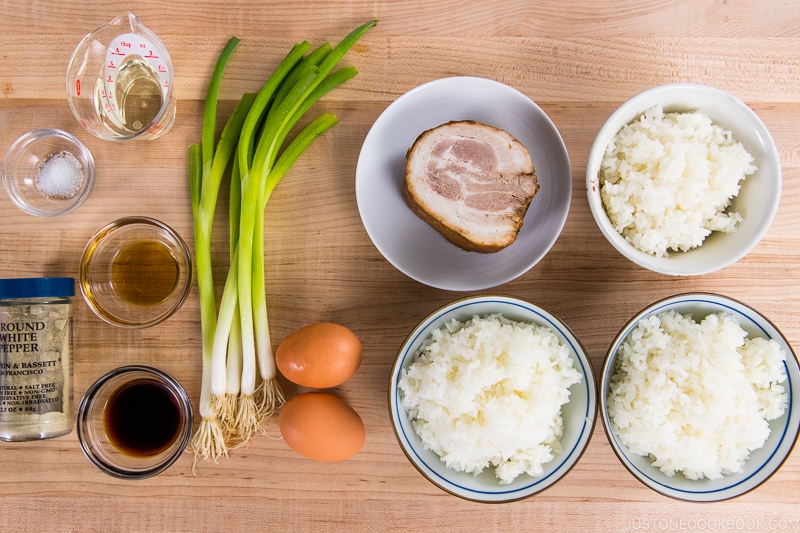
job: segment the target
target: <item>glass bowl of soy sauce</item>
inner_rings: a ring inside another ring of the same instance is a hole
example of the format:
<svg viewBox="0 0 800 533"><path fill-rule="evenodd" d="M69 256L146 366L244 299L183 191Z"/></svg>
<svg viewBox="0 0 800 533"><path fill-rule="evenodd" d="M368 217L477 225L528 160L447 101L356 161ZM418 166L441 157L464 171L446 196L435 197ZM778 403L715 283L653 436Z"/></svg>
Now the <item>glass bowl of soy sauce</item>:
<svg viewBox="0 0 800 533"><path fill-rule="evenodd" d="M90 308L99 318L112 325L125 328L142 328L152 326L165 320L177 311L189 295L192 283L192 260L188 247L178 233L165 223L149 217L133 216L118 219L102 228L90 239L85 248L80 263L80 288L85 301Z"/></svg>
<svg viewBox="0 0 800 533"><path fill-rule="evenodd" d="M125 479L142 479L154 476L169 468L184 451L190 439L193 420L191 401L184 388L170 375L160 370L146 366L132 365L115 369L98 379L86 392L78 408L77 431L80 445L87 458L100 470L114 477Z"/></svg>

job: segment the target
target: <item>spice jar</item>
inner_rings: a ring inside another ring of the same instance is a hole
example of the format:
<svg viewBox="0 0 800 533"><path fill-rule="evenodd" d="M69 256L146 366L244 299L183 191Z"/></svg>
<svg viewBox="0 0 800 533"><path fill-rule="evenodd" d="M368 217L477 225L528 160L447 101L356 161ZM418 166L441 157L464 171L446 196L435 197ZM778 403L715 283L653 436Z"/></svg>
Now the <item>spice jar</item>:
<svg viewBox="0 0 800 533"><path fill-rule="evenodd" d="M19 278L15 279L0 279L0 439L7 441L24 441L55 437L68 434L73 426L72 297L75 293L74 278Z"/></svg>

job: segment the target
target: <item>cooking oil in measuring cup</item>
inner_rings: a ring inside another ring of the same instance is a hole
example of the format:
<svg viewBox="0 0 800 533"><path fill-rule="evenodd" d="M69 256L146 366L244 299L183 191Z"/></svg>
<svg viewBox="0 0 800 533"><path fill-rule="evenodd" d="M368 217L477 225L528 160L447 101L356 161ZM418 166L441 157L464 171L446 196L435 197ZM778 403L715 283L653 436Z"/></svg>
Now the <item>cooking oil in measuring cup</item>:
<svg viewBox="0 0 800 533"><path fill-rule="evenodd" d="M79 122L90 132L101 138L113 140L137 139L152 139L165 135L174 121L175 101L172 95L172 64L163 43L130 13L115 19L107 25L86 36L73 53L67 76L67 89L72 110Z"/></svg>
<svg viewBox="0 0 800 533"><path fill-rule="evenodd" d="M98 116L102 117L106 125L121 135L127 135L140 132L153 122L161 111L166 91L164 85L168 83L167 70L159 54L153 50L153 45L135 34L125 34L116 39L118 46L113 46L108 49L104 69L95 86L94 100Z"/></svg>

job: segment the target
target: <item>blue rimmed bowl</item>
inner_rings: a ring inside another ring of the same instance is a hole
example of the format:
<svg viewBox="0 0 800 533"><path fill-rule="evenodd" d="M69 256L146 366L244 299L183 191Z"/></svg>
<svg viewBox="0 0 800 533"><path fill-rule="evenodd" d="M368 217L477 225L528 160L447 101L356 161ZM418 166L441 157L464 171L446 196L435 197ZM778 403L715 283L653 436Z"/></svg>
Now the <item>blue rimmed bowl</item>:
<svg viewBox="0 0 800 533"><path fill-rule="evenodd" d="M769 479L781 466L790 454L795 445L800 427L800 373L796 356L785 338L771 322L758 312L743 303L720 295L704 293L688 293L674 296L655 302L638 313L625 325L612 342L602 368L600 388L600 413L604 428L612 448L624 466L642 483L656 492L676 499L698 502L709 502L729 499L751 491ZM786 355L785 366L787 380L784 384L789 394L789 404L783 416L770 422L770 435L763 447L752 452L741 473L735 473L716 480L691 480L678 473L670 478L651 464L652 459L630 452L614 432L609 419L607 401L610 388L610 379L616 368L618 351L621 345L642 320L650 316L671 311L684 315L690 314L697 323L709 314L723 312L734 315L750 338L761 337L773 339L779 343Z"/></svg>
<svg viewBox="0 0 800 533"><path fill-rule="evenodd" d="M588 444L596 421L597 401L596 385L590 362L580 342L562 321L547 311L527 301L508 296L496 295L485 295L459 299L435 311L420 322L408 336L400 348L392 368L389 385L389 408L394 431L401 448L412 465L429 481L446 492L468 500L489 503L501 503L519 500L533 495L551 486L568 473L577 462ZM574 366L582 375L581 382L570 387L570 401L562 407L561 415L564 421L564 433L561 439L563 453L555 454L555 459L544 465L544 474L538 478L523 474L509 484L501 486L491 467L478 476L449 469L433 451L426 449L414 429L408 414L401 404L398 384L402 370L411 364L423 342L434 330L453 318L463 322L476 315L485 316L498 313L511 320L548 326L555 331L561 343L568 345Z"/></svg>

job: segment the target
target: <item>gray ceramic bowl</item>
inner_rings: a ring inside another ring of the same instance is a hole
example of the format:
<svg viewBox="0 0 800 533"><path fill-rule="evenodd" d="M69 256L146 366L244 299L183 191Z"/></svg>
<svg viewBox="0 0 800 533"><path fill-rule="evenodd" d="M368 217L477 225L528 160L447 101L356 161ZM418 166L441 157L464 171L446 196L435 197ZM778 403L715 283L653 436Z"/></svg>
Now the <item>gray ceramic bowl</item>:
<svg viewBox="0 0 800 533"><path fill-rule="evenodd" d="M528 271L544 257L558 238L567 218L572 193L572 174L566 147L555 125L541 108L525 95L513 88L493 80L474 77L454 77L435 80L412 89L390 105L375 122L362 145L356 171L356 197L362 222L371 240L383 256L400 271L421 283L446 290L461 291L479 290L497 286L514 279ZM458 248L412 212L403 199L406 153L418 136L428 129L456 120L473 120L505 130L521 142L530 154L540 186L524 218L524 223L514 244L490 254L470 252Z"/></svg>

